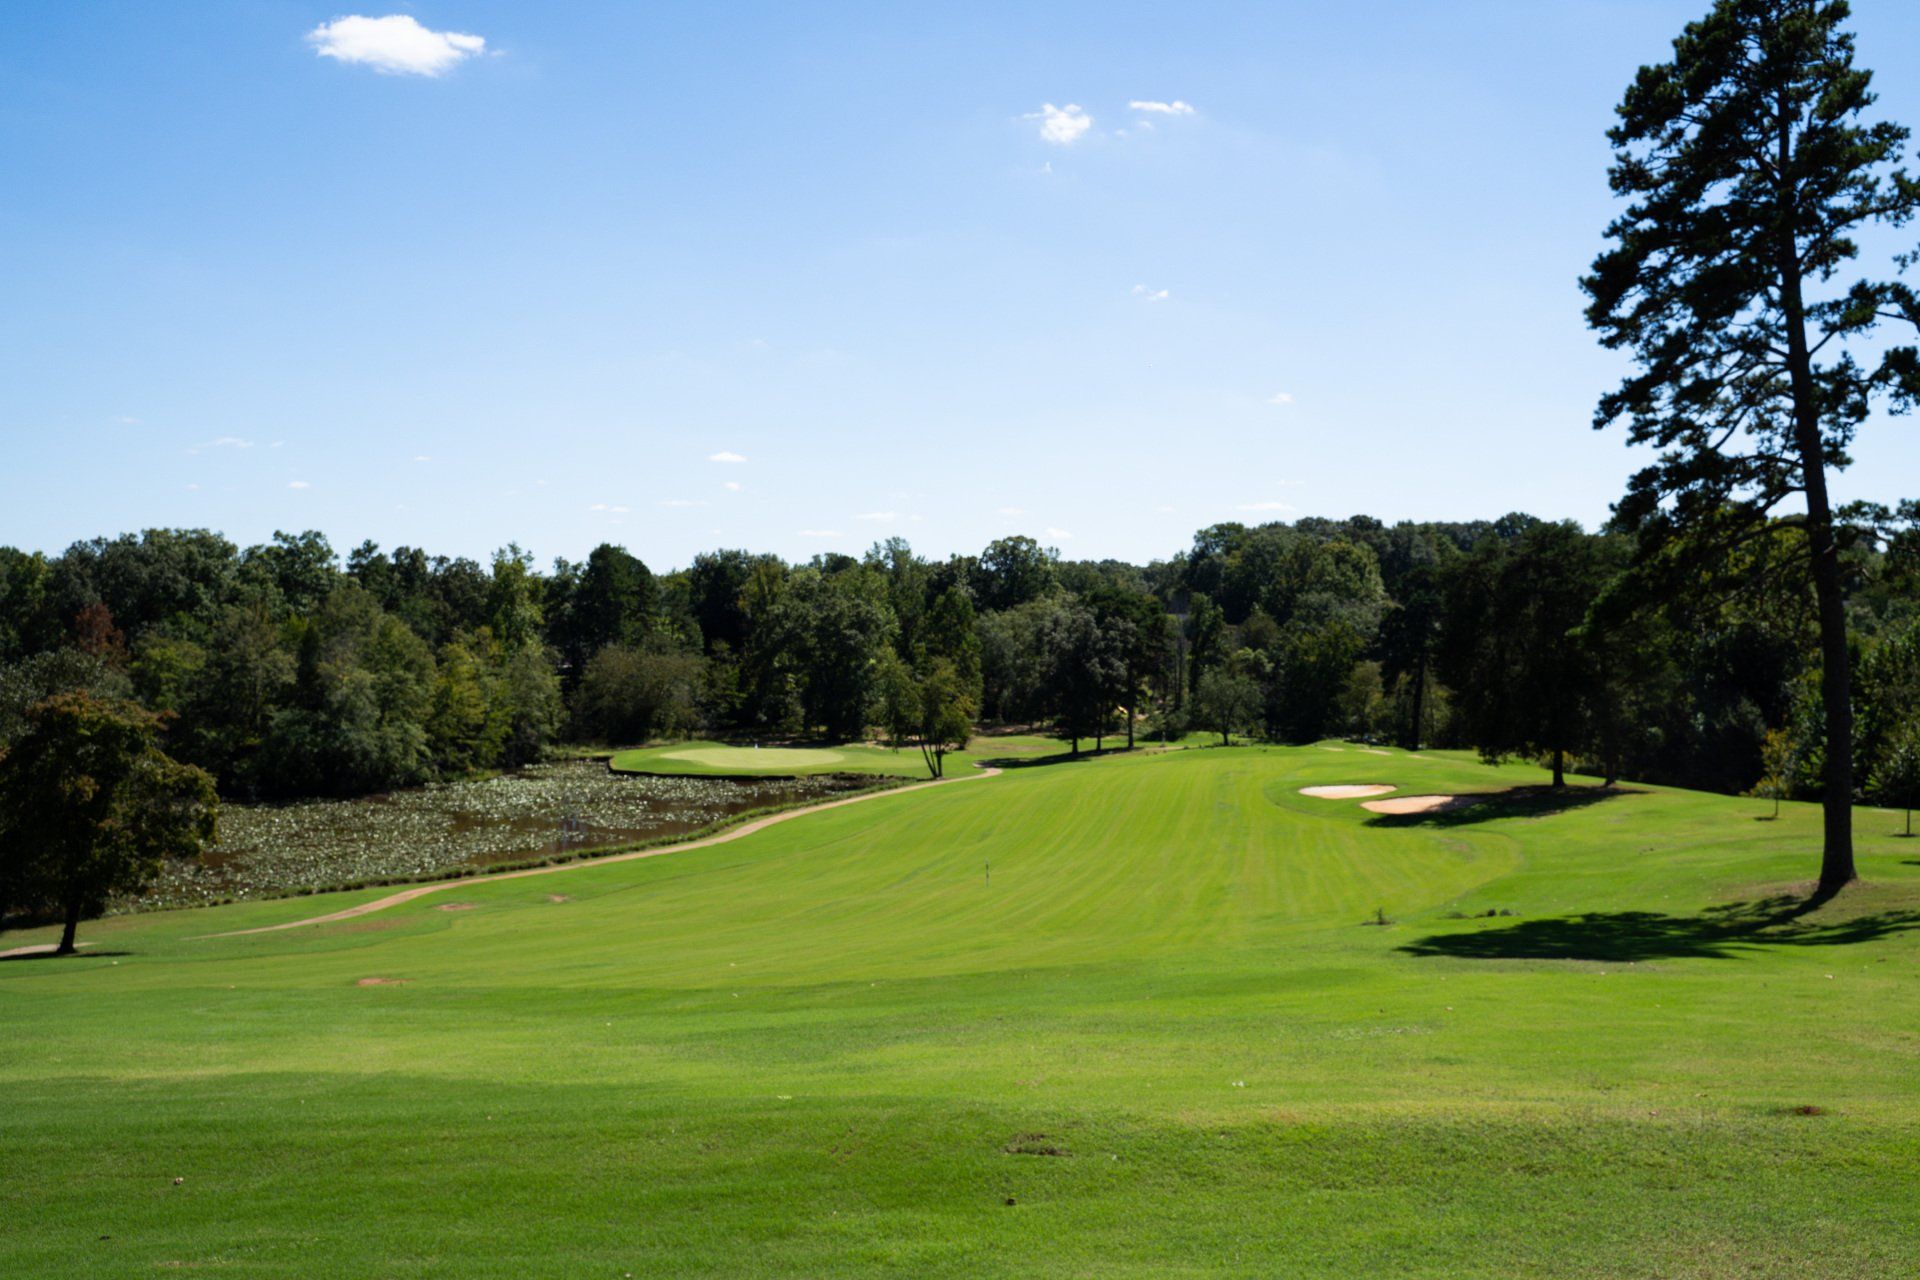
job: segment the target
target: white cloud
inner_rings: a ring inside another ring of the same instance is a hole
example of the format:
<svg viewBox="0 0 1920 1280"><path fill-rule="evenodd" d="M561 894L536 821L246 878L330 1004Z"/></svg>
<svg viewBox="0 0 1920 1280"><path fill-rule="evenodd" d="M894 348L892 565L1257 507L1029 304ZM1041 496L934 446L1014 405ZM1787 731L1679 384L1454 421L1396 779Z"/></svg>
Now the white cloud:
<svg viewBox="0 0 1920 1280"><path fill-rule="evenodd" d="M1069 104L1063 108L1045 102L1039 112L1026 114L1023 119L1040 121L1039 134L1044 141L1057 145L1070 145L1081 137L1092 127L1093 121L1078 105Z"/></svg>
<svg viewBox="0 0 1920 1280"><path fill-rule="evenodd" d="M185 485L185 488L189 491L198 491L201 486L195 482L190 482Z"/></svg>
<svg viewBox="0 0 1920 1280"><path fill-rule="evenodd" d="M310 483L304 480L293 480L288 483L287 488L295 490L306 490L311 488Z"/></svg>
<svg viewBox="0 0 1920 1280"><path fill-rule="evenodd" d="M740 492L742 488L741 483L736 481L728 481L723 483L723 487L730 492Z"/></svg>
<svg viewBox="0 0 1920 1280"><path fill-rule="evenodd" d="M1170 289L1150 290L1145 284L1137 284L1131 290L1132 296L1141 297L1151 302L1166 301L1170 295Z"/></svg>
<svg viewBox="0 0 1920 1280"><path fill-rule="evenodd" d="M1002 516L1015 517L1026 514L1024 509L1011 506L1004 506L996 509L996 513Z"/></svg>
<svg viewBox="0 0 1920 1280"><path fill-rule="evenodd" d="M414 455L411 460L415 463L427 463L431 461L430 455Z"/></svg>
<svg viewBox="0 0 1920 1280"><path fill-rule="evenodd" d="M716 463L735 464L747 462L747 457L735 452L725 450L708 455L708 460Z"/></svg>
<svg viewBox="0 0 1920 1280"><path fill-rule="evenodd" d="M1047 537L1055 539L1066 540L1073 538L1073 534L1063 529L1052 527L1048 527L1042 531Z"/></svg>
<svg viewBox="0 0 1920 1280"><path fill-rule="evenodd" d="M833 539L846 536L838 531L808 529L798 530L798 536L810 538Z"/></svg>
<svg viewBox="0 0 1920 1280"><path fill-rule="evenodd" d="M897 521L899 517L898 513L889 511L867 512L853 518L864 521L889 522Z"/></svg>
<svg viewBox="0 0 1920 1280"><path fill-rule="evenodd" d="M703 507L709 505L704 501L680 499L664 500L662 505L671 508L690 508ZM618 508L624 511L625 508Z"/></svg>
<svg viewBox="0 0 1920 1280"><path fill-rule="evenodd" d="M1283 392L1276 392L1267 399L1266 403L1274 405L1288 405L1294 403L1294 397L1291 393Z"/></svg>
<svg viewBox="0 0 1920 1280"><path fill-rule="evenodd" d="M319 56L368 67L383 74L406 74L438 77L461 62L482 52L486 42L480 35L427 29L410 15L398 14L375 18L357 15L336 18L313 29L306 38Z"/></svg>
<svg viewBox="0 0 1920 1280"><path fill-rule="evenodd" d="M1155 508L1157 513L1166 514L1176 514L1176 508L1170 505L1160 505Z"/></svg>
<svg viewBox="0 0 1920 1280"><path fill-rule="evenodd" d="M115 418L114 422L119 425L132 426L141 425L141 419L132 416L120 415Z"/></svg>
<svg viewBox="0 0 1920 1280"><path fill-rule="evenodd" d="M1133 100L1128 103L1130 109L1144 113L1171 116L1186 116L1195 114L1195 109L1189 104L1180 100L1169 102L1149 100Z"/></svg>
<svg viewBox="0 0 1920 1280"><path fill-rule="evenodd" d="M221 448L246 449L253 447L253 442L242 438L231 436L222 436L212 440L193 445L189 448L188 452L198 454L208 450Z"/></svg>
<svg viewBox="0 0 1920 1280"><path fill-rule="evenodd" d="M1295 509L1291 505L1276 501L1266 501L1262 502L1240 504L1237 509L1242 511L1257 512L1270 512L1291 511Z"/></svg>
<svg viewBox="0 0 1920 1280"><path fill-rule="evenodd" d="M603 503L596 503L590 505L587 509L591 512L601 512L609 510L609 504Z"/></svg>

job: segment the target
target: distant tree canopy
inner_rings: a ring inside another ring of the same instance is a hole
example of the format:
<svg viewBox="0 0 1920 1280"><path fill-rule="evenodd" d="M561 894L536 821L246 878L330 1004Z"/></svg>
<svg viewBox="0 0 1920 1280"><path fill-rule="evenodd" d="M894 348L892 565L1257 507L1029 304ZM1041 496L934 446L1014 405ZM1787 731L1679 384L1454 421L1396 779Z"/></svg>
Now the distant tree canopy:
<svg viewBox="0 0 1920 1280"><path fill-rule="evenodd" d="M932 773L978 721L1052 729L1083 747L1193 729L1300 743L1343 733L1537 759L1575 770L1743 792L1755 787L1771 729L1804 743L1784 792L1806 796L1823 770L1817 599L1806 577L1788 574L1808 535L1800 522L1782 518L1688 588L1641 596L1618 589L1642 563L1637 537L1510 515L1482 523L1385 525L1367 517L1202 529L1189 550L1147 565L1066 561L1028 539L1005 539L977 555L929 561L896 538L860 557L827 555L799 565L744 551L716 551L665 574L612 545L543 572L517 547L480 562L362 544L341 565L313 531L244 550L206 531L165 530L80 544L55 558L0 547L0 747L22 736L35 705L74 689L171 715L167 753L208 771L229 796L348 795L530 762L565 740L620 744L691 732L743 739L887 737L925 752ZM1848 528L1849 642L1858 651L1852 792L1864 796L1920 702L1920 541L1898 520ZM1764 584L1740 593L1719 589L1728 575Z"/></svg>

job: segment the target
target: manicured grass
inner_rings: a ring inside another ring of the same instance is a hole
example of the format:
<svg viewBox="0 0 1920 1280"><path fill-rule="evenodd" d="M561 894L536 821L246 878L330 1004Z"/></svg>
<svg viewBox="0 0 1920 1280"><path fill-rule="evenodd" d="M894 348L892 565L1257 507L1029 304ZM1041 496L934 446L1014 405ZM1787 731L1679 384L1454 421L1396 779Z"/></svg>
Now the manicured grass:
<svg viewBox="0 0 1920 1280"><path fill-rule="evenodd" d="M693 741L617 752L610 763L615 772L698 775L765 776L804 776L835 772L925 778L929 772L920 751L859 744L843 744L795 747ZM1065 751L1066 745L1050 739L1031 736L1004 737L977 738L968 751L948 754L945 764L949 773L1002 755L1023 757Z"/></svg>
<svg viewBox="0 0 1920 1280"><path fill-rule="evenodd" d="M235 939L203 935L337 909L371 892L115 919L85 928L97 955L0 965L0 1276L135 1276L176 1269L262 1277L917 1276L1907 1277L1920 1268L1920 841L1897 840L1898 815L1861 811L1863 886L1797 920L1749 906L1802 885L1816 864L1818 812L1797 804L1767 823L1768 804L1651 789L1564 805L1522 799L1411 821L1299 795L1302 785L1384 781L1411 795L1542 782L1538 770L1327 746L1190 750L1029 768L812 815L720 847L458 890L343 924Z"/></svg>

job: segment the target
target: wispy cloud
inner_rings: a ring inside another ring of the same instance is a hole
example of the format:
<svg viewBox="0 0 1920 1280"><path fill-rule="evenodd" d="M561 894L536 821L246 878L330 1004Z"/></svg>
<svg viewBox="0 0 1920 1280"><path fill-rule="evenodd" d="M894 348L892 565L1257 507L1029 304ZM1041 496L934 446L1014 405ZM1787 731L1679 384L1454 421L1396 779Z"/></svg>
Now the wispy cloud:
<svg viewBox="0 0 1920 1280"><path fill-rule="evenodd" d="M1057 107L1051 103L1044 103L1039 112L1029 113L1021 118L1039 122L1039 135L1044 141L1056 145L1070 145L1082 137L1092 126L1094 120L1077 105L1071 103L1064 107Z"/></svg>
<svg viewBox="0 0 1920 1280"><path fill-rule="evenodd" d="M841 538L845 536L842 532L827 530L805 529L798 531L798 536L809 538L830 539Z"/></svg>
<svg viewBox="0 0 1920 1280"><path fill-rule="evenodd" d="M899 520L899 513L890 511L877 511L857 515L853 518L864 521L892 522Z"/></svg>
<svg viewBox="0 0 1920 1280"><path fill-rule="evenodd" d="M1296 509L1287 503L1276 501L1259 502L1238 504L1237 510L1253 512L1270 512L1291 511Z"/></svg>
<svg viewBox="0 0 1920 1280"><path fill-rule="evenodd" d="M727 481L723 483L723 488L731 492L740 492L742 488L741 483L736 481Z"/></svg>
<svg viewBox="0 0 1920 1280"><path fill-rule="evenodd" d="M600 512L622 514L629 512L631 508L629 506L604 503L594 503L587 508L591 512Z"/></svg>
<svg viewBox="0 0 1920 1280"><path fill-rule="evenodd" d="M141 425L142 420L136 417L124 415L119 415L112 420L118 425L131 426Z"/></svg>
<svg viewBox="0 0 1920 1280"><path fill-rule="evenodd" d="M1294 403L1294 396L1287 392L1277 392L1267 398L1266 403L1274 405L1289 405Z"/></svg>
<svg viewBox="0 0 1920 1280"><path fill-rule="evenodd" d="M353 15L336 18L313 29L305 38L319 56L351 65L363 65L383 74L439 77L466 59L482 54L486 43L483 37L467 33L431 30L409 15L397 14L380 17Z"/></svg>
<svg viewBox="0 0 1920 1280"><path fill-rule="evenodd" d="M1043 530L1044 535L1050 538L1062 540L1067 540L1072 539L1074 535L1066 530L1054 527L1048 527Z"/></svg>
<svg viewBox="0 0 1920 1280"><path fill-rule="evenodd" d="M309 490L312 486L307 480L293 480L288 483L287 488L294 490Z"/></svg>
<svg viewBox="0 0 1920 1280"><path fill-rule="evenodd" d="M1151 302L1157 302L1167 300L1171 294L1169 289L1150 290L1145 284L1137 284L1131 289L1131 294Z"/></svg>
<svg viewBox="0 0 1920 1280"><path fill-rule="evenodd" d="M1195 108L1180 99L1169 102L1152 100L1133 100L1128 103L1130 109L1144 113L1171 116L1187 116L1195 114Z"/></svg>
<svg viewBox="0 0 1920 1280"><path fill-rule="evenodd" d="M1156 512L1162 514L1176 514L1176 508L1170 505L1162 505L1155 507Z"/></svg>
<svg viewBox="0 0 1920 1280"><path fill-rule="evenodd" d="M416 455L412 457L411 461L418 464L423 463L427 463L431 461L431 457L427 455Z"/></svg>
<svg viewBox="0 0 1920 1280"><path fill-rule="evenodd" d="M695 508L708 506L706 502L697 500L681 499L663 500L661 505L671 508Z"/></svg>
<svg viewBox="0 0 1920 1280"><path fill-rule="evenodd" d="M253 441L233 436L222 436L214 439L193 445L188 449L188 453L197 454L210 450L227 448L245 450L253 447Z"/></svg>
<svg viewBox="0 0 1920 1280"><path fill-rule="evenodd" d="M748 460L744 455L731 451L725 450L708 455L708 460L716 463L733 464L744 463Z"/></svg>

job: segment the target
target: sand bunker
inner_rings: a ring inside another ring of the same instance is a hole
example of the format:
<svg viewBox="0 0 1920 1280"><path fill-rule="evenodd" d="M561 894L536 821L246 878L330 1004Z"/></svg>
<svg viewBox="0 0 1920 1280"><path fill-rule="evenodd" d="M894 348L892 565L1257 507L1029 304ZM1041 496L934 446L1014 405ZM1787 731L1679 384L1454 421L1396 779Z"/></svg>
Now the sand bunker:
<svg viewBox="0 0 1920 1280"><path fill-rule="evenodd" d="M1460 797L1445 795L1420 795L1365 802L1361 807L1376 813L1396 816L1434 813L1460 808L1475 803L1478 797Z"/></svg>
<svg viewBox="0 0 1920 1280"><path fill-rule="evenodd" d="M1345 785L1317 786L1301 788L1301 794L1316 798L1340 800L1382 795L1395 791L1398 787L1382 784L1349 784Z"/></svg>

